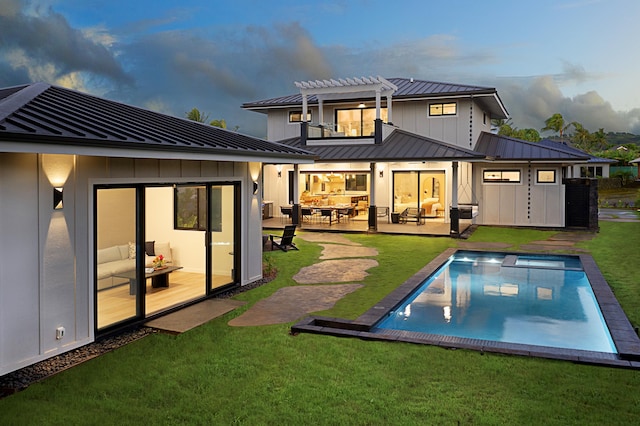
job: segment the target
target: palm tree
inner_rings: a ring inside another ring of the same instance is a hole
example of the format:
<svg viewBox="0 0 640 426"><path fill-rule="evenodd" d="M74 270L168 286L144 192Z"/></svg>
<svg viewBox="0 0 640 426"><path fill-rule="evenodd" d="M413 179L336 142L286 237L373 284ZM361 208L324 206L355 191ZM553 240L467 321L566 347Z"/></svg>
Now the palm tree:
<svg viewBox="0 0 640 426"><path fill-rule="evenodd" d="M572 123L566 124L565 126L565 121L563 116L559 113L555 113L549 118L545 122L545 127L540 130L542 131L553 130L558 134L562 140L564 132Z"/></svg>

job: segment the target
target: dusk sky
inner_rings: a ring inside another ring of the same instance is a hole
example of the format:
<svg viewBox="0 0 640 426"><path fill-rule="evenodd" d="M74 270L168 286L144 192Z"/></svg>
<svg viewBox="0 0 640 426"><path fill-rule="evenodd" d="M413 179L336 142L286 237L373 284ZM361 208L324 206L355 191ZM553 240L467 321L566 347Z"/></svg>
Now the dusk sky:
<svg viewBox="0 0 640 426"><path fill-rule="evenodd" d="M296 93L295 81L366 76L401 77L496 87L516 127L542 129L545 119L559 111L567 121L578 121L590 130L640 132L640 0L445 1L408 1L344 0L324 1L236 0L222 1L200 0L33 0L0 0L0 87L43 81L180 117L195 106L212 119L225 119L230 129L239 125L239 132L264 137L267 133L265 115L241 110L242 103Z"/></svg>

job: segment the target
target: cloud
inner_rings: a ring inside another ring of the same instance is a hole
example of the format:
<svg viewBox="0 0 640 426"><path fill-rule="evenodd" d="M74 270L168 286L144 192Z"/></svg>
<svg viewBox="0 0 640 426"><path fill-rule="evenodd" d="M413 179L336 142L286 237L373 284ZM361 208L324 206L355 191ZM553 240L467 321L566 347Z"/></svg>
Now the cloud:
<svg viewBox="0 0 640 426"><path fill-rule="evenodd" d="M44 81L78 89L111 99L182 117L195 106L212 119L225 119L230 128L240 126L240 132L262 137L266 136L266 121L264 115L242 110L241 105L246 102L297 93L294 81L340 77L379 75L387 77L411 77L483 85L497 88L516 126L540 129L553 113L560 112L569 121L578 121L592 131L602 127L607 131L640 131L640 111L617 112L595 91L570 97L563 95L562 87L587 83L602 76L591 74L580 65L564 62L562 73L556 75L501 78L480 75L478 69L495 65L498 60L493 50L475 46L463 47L457 37L443 34L392 43L373 41L356 48L338 44L321 46L299 22L290 22L264 26L198 28L187 31L176 30L181 22L197 11L180 9L157 19L151 18L118 28L97 27L76 29L62 16L50 8L39 8L21 0L0 0L0 87L36 81Z"/></svg>
<svg viewBox="0 0 640 426"><path fill-rule="evenodd" d="M566 122L577 121L590 131L595 131L602 127L606 131L622 131L640 134L640 108L625 112L615 111L610 103L605 100L595 91L589 91L572 97L564 96L554 76L542 76L532 78L527 81L523 79L500 79L496 86L501 97L508 109L515 126L519 128L533 128L539 130L544 126L544 121L555 113L562 114Z"/></svg>
<svg viewBox="0 0 640 426"><path fill-rule="evenodd" d="M28 81L18 81L14 79L28 75L31 81L42 80L52 82L65 81L72 73L86 73L95 77L101 77L120 84L128 84L132 79L127 75L112 53L103 45L88 38L80 31L72 28L63 16L50 9L41 14L37 11L29 14L25 10L29 3L9 0L3 2L3 11L0 15L0 54L6 58L3 65L12 71L0 77L0 84L5 85L21 84Z"/></svg>

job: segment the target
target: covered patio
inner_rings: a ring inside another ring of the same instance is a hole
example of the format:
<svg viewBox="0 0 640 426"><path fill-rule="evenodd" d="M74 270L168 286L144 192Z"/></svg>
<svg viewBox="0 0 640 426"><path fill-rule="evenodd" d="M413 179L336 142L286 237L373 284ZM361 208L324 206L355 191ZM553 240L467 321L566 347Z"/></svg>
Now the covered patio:
<svg viewBox="0 0 640 426"><path fill-rule="evenodd" d="M377 226L377 231L370 230L368 224L367 215L353 217L348 220L333 221L330 225L328 221L316 220L304 220L298 225L298 229L306 231L362 233L373 232L389 234L420 235L446 237L450 236L450 223L446 222L441 218L425 218L423 224L418 225L414 222L402 223L392 223L390 217L378 217ZM275 215L274 217L263 219L262 226L264 230L277 230L284 229L284 225L291 225L291 217ZM472 220L460 219L459 226L461 235L472 225Z"/></svg>

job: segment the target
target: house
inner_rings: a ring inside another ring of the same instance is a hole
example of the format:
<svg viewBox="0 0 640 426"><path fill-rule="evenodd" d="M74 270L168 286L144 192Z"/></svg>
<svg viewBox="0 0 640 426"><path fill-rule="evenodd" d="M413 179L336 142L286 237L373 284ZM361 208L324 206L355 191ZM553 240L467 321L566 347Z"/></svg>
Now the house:
<svg viewBox="0 0 640 426"><path fill-rule="evenodd" d="M640 158L635 158L637 159L632 160L628 163L633 164L634 164L638 167L637 176L636 180L640 180Z"/></svg>
<svg viewBox="0 0 640 426"><path fill-rule="evenodd" d="M315 164L294 165L271 163L264 164L264 197L281 206L292 204L294 209L307 204L314 206L367 203L370 228L377 229L376 208L383 207L397 213L409 208L424 209L424 214L433 220L450 224L451 235L459 235L460 218L479 224L556 227L566 226L565 185L573 167L588 161L588 155L491 135L491 119L508 119L508 113L495 88L403 78L364 77L296 82L299 93L244 104L242 108L267 115L267 139L289 146L314 152L317 156ZM572 181L577 186L585 182Z"/></svg>
<svg viewBox="0 0 640 426"><path fill-rule="evenodd" d="M572 165L568 170L569 177L596 178L608 178L610 175L610 165L614 164L618 161L610 159L594 156L572 146L567 141L559 141L548 139L544 139L538 142L538 143L544 146L560 149L578 155L585 155L589 158L586 163Z"/></svg>
<svg viewBox="0 0 640 426"><path fill-rule="evenodd" d="M199 123L154 112L42 83L0 89L0 375L87 344L118 328L142 322L236 286L245 285L262 277L260 175L263 162L295 164L313 162L313 155L308 151L273 143Z"/></svg>

